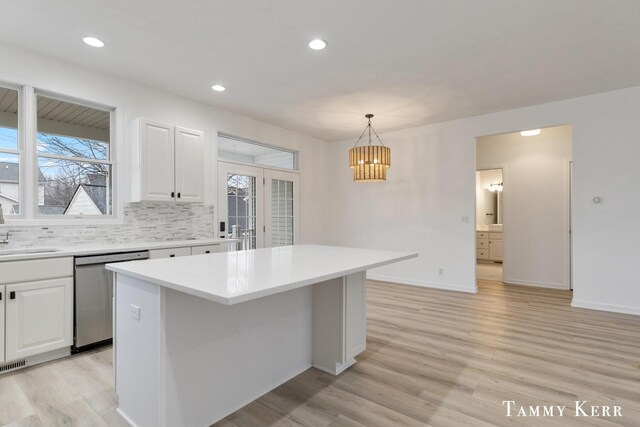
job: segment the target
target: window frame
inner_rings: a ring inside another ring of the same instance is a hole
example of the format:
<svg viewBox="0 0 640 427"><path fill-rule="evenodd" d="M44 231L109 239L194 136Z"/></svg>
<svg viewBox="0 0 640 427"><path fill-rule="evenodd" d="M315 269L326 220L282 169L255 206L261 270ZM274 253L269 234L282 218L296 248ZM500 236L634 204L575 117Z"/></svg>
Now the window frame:
<svg viewBox="0 0 640 427"><path fill-rule="evenodd" d="M99 225L124 224L123 151L119 142L123 140L124 127L123 107L110 105L106 102L88 101L59 91L27 85L12 84L0 81L1 86L18 90L19 112L20 176L20 215L5 216L6 226L38 226L61 225ZM38 160L39 154L37 150L37 96L43 96L110 112L109 161L111 168L111 215L44 215L38 213Z"/></svg>
<svg viewBox="0 0 640 427"><path fill-rule="evenodd" d="M24 165L25 152L24 147L24 102L22 88L21 86L8 82L0 80L0 86L7 89L16 90L18 98L18 111L17 109L18 120L17 133L18 131L17 150L5 149L0 148L0 152L7 154L11 154L18 155L19 175L18 189L19 199L18 203L19 207L19 214L17 215L4 213L5 224L25 218L25 199L26 173Z"/></svg>

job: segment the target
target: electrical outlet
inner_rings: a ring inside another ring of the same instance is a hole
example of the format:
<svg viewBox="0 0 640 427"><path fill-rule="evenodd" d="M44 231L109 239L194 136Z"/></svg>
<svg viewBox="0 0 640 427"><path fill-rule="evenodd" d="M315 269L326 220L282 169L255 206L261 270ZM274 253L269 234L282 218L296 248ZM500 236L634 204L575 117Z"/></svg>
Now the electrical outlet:
<svg viewBox="0 0 640 427"><path fill-rule="evenodd" d="M438 275L443 276L444 274L444 269L442 268L438 268Z"/></svg>
<svg viewBox="0 0 640 427"><path fill-rule="evenodd" d="M468 215L465 215L461 216L461 223L469 223L470 217Z"/></svg>
<svg viewBox="0 0 640 427"><path fill-rule="evenodd" d="M138 321L140 321L140 307L133 304L131 304L130 307L130 317Z"/></svg>

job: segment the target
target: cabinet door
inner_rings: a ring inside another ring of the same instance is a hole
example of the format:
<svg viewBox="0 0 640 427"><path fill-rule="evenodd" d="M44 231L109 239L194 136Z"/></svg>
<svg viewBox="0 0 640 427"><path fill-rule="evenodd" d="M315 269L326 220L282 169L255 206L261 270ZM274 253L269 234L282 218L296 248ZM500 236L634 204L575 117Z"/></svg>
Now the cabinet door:
<svg viewBox="0 0 640 427"><path fill-rule="evenodd" d="M140 181L141 190L140 199L151 201L173 201L175 192L174 165L174 127L169 125L144 119L140 121Z"/></svg>
<svg viewBox="0 0 640 427"><path fill-rule="evenodd" d="M179 127L175 127L175 157L176 201L184 203L201 203L204 199L204 141L202 132Z"/></svg>
<svg viewBox="0 0 640 427"><path fill-rule="evenodd" d="M5 298L6 300L5 286L0 286L0 362L5 362Z"/></svg>
<svg viewBox="0 0 640 427"><path fill-rule="evenodd" d="M64 278L60 279L47 280L10 285L6 286L6 352L6 360L9 361L70 346L73 338L73 278Z"/></svg>
<svg viewBox="0 0 640 427"><path fill-rule="evenodd" d="M502 261L503 259L503 241L501 240L497 240L491 239L489 245L489 256L491 260L498 261Z"/></svg>
<svg viewBox="0 0 640 427"><path fill-rule="evenodd" d="M208 254L211 253L226 252L226 244L213 244L215 245L195 246L191 248L191 254L194 255Z"/></svg>
<svg viewBox="0 0 640 427"><path fill-rule="evenodd" d="M152 259L169 258L185 256L191 256L191 247L178 247L180 248L157 249L149 251L149 258Z"/></svg>

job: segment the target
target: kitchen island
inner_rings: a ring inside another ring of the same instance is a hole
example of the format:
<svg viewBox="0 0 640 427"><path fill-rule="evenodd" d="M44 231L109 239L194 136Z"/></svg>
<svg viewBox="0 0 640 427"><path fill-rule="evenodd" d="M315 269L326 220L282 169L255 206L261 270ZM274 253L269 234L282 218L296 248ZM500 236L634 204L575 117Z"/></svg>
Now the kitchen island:
<svg viewBox="0 0 640 427"><path fill-rule="evenodd" d="M119 397L119 413L133 426L208 426L311 367L336 375L353 364L366 345L366 270L418 256L413 253L308 245L292 246L107 265L107 269L116 272L115 353L116 391Z"/></svg>

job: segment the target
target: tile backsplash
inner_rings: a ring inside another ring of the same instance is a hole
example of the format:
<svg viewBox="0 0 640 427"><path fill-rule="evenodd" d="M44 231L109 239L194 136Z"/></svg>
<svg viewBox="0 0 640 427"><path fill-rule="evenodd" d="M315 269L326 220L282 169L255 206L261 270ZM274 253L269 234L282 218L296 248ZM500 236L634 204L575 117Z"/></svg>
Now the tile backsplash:
<svg viewBox="0 0 640 427"><path fill-rule="evenodd" d="M45 246L105 243L123 243L139 241L150 241L173 240L196 238L200 239L213 238L215 233L214 214L214 207L210 206L156 202L127 203L124 209L124 224L112 225L69 225L41 226L15 226L5 225L0 228L0 233L10 232L9 245L3 245L2 249Z"/></svg>

